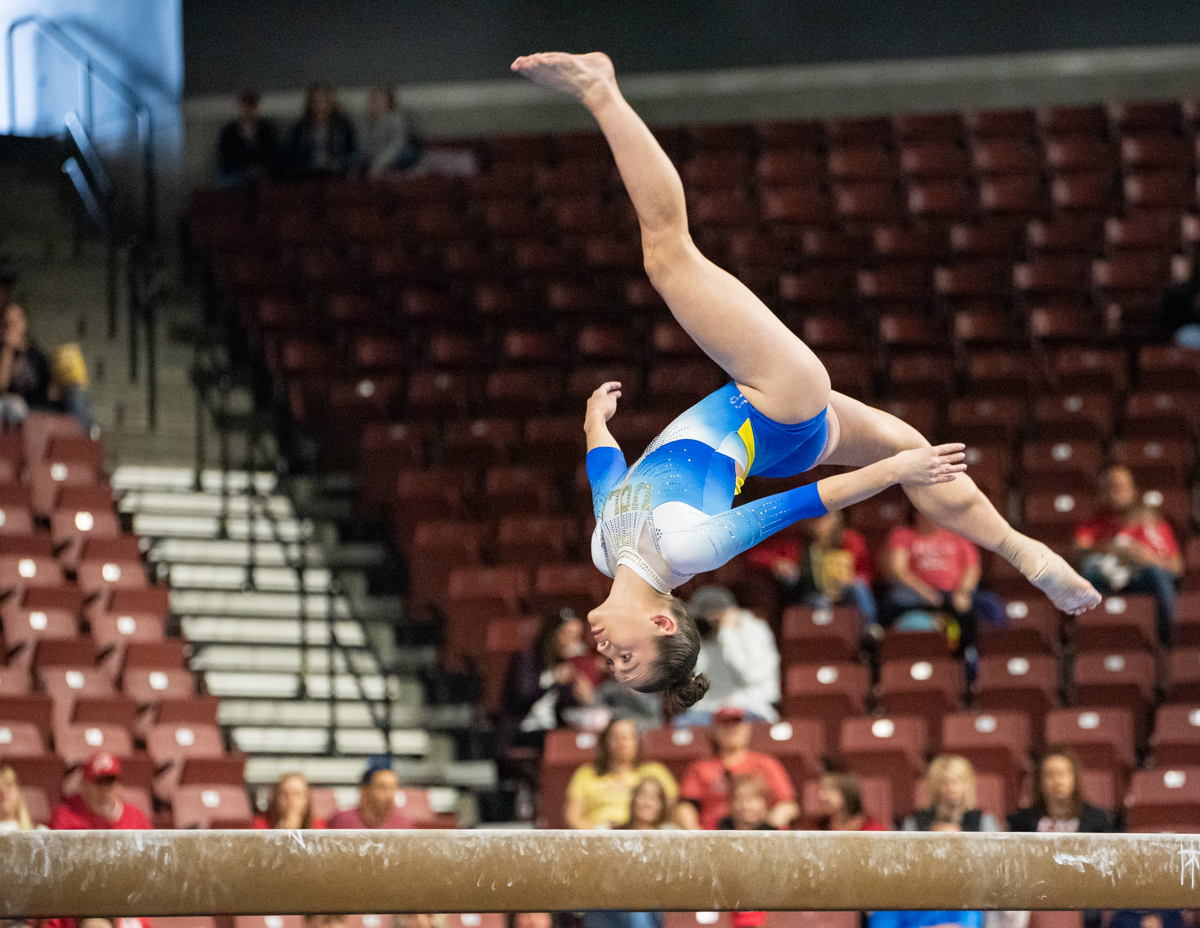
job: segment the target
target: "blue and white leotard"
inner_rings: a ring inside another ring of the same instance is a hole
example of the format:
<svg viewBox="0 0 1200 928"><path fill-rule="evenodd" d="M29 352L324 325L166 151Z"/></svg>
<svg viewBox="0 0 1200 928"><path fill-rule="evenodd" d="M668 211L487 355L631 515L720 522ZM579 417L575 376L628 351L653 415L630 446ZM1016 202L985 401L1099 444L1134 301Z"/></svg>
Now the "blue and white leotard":
<svg viewBox="0 0 1200 928"><path fill-rule="evenodd" d="M619 563L628 566L664 594L699 573L713 570L791 523L827 512L813 483L731 509L745 479L737 474L787 477L811 469L823 451L829 435L825 410L806 422L787 426L770 420L755 409L732 382L678 416L628 469L621 450L611 447L593 448L586 457L597 525L592 538L592 559L599 570L612 578Z"/></svg>

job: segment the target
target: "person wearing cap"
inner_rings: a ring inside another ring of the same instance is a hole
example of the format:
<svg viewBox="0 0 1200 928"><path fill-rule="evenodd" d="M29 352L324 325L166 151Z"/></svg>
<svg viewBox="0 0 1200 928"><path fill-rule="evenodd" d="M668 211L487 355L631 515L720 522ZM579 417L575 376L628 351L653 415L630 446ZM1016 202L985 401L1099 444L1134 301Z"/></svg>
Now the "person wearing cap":
<svg viewBox="0 0 1200 928"><path fill-rule="evenodd" d="M409 829L414 827L412 822L397 808L396 801L399 785L397 776L392 767L391 758L385 755L371 757L360 781L360 801L357 808L336 813L328 820L327 827L331 829Z"/></svg>
<svg viewBox="0 0 1200 928"><path fill-rule="evenodd" d="M752 728L743 709L727 706L715 713L710 731L716 756L694 762L687 770L680 789L677 817L683 826L691 828L716 829L722 819L730 814L730 785L736 777L747 775L758 776L766 785L769 809L765 822L779 829L786 829L799 814L794 788L783 766L773 757L749 749Z"/></svg>
<svg viewBox="0 0 1200 928"><path fill-rule="evenodd" d="M144 829L151 829L151 823L142 812L132 805L121 801L121 766L119 758L104 752L93 755L82 767L83 778L79 794L69 797L53 813L50 824L51 830Z"/></svg>
<svg viewBox="0 0 1200 928"><path fill-rule="evenodd" d="M692 707L674 718L673 725L680 728L709 725L718 709L729 707L742 710L748 721L777 721L779 717L774 705L780 698L780 659L773 632L768 624L748 610L740 608L730 590L719 586L705 586L698 589L686 606L702 636L696 670L706 675L710 684L707 694Z"/></svg>
<svg viewBox="0 0 1200 928"><path fill-rule="evenodd" d="M278 165L278 146L276 129L270 121L260 116L258 91L244 90L239 94L237 117L222 128L218 137L217 166L220 183L224 186L232 186L250 181L267 179L275 173Z"/></svg>

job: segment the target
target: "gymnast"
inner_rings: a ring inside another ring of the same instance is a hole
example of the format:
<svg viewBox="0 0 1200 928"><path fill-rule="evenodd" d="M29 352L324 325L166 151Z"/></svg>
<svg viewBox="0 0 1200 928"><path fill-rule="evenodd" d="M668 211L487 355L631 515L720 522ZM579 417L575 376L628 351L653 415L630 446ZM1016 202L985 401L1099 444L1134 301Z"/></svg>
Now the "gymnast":
<svg viewBox="0 0 1200 928"><path fill-rule="evenodd" d="M963 471L961 444L932 447L926 439L902 420L832 390L827 372L814 353L743 284L702 256L689 235L682 182L666 154L618 89L611 60L604 54L541 53L515 59L512 71L575 98L591 112L607 140L640 222L645 271L681 326L734 381L673 420L630 468L607 426L621 396L619 383L605 383L592 394L586 409L587 466L597 524L592 540L593 561L613 582L608 598L588 615L593 636L619 682L643 692L662 692L666 712L678 712L702 698L709 681L693 672L700 644L696 628L671 590L697 574L712 570L794 521L845 507L899 482L916 508L944 527L1005 558L1066 613L1079 614L1101 602L1095 589L1043 544L1013 530ZM731 509L746 476L784 477L799 474L821 463L861 468Z"/></svg>

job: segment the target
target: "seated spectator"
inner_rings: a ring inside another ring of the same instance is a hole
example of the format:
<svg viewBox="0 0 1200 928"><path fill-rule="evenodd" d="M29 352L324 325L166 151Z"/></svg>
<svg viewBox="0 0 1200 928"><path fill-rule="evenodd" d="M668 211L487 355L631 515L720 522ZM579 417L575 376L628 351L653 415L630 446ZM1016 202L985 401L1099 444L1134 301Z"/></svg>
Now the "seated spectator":
<svg viewBox="0 0 1200 928"><path fill-rule="evenodd" d="M1155 599L1160 642L1170 645L1176 580L1183 575L1183 565L1176 540L1170 527L1154 509L1141 505L1139 492L1131 472L1125 466L1113 465L1104 469L1099 479L1097 516L1093 521L1077 526L1075 535L1076 555L1081 574L1103 594L1124 592L1151 594Z"/></svg>
<svg viewBox="0 0 1200 928"><path fill-rule="evenodd" d="M887 544L888 572L892 583L885 597L885 619L890 623L909 610L946 612L953 622L948 629L950 639L957 642L970 659L973 655L978 621L982 618L992 624L1002 623L1004 619L1003 605L995 595L978 589L981 573L980 556L974 544L940 527L921 512L916 512L914 526L898 526L890 533Z"/></svg>
<svg viewBox="0 0 1200 928"><path fill-rule="evenodd" d="M783 766L772 756L749 750L751 727L742 709L726 708L715 713L710 733L717 757L695 761L687 771L680 789L679 821L684 828L716 829L721 820L730 814L729 785L731 778L746 774L759 776L766 784L769 809L765 820L777 829L786 829L799 813L793 786Z"/></svg>
<svg viewBox="0 0 1200 928"><path fill-rule="evenodd" d="M123 802L121 795L121 765L119 759L107 753L94 754L82 767L83 778L79 794L69 797L54 811L50 824L51 830L151 829L151 823L142 812L132 805Z"/></svg>
<svg viewBox="0 0 1200 928"><path fill-rule="evenodd" d="M958 928L983 928L983 913L979 911L877 911L868 913L868 928L934 928L934 926L958 926Z"/></svg>
<svg viewBox="0 0 1200 928"><path fill-rule="evenodd" d="M93 437L98 437L92 412L86 391L86 370L78 345L63 345L56 351L52 362L38 346L29 340L26 314L21 306L12 301L11 278L0 280L0 304L3 308L3 334L0 338L0 423L5 427L19 426L32 410L53 410L66 412L74 416Z"/></svg>
<svg viewBox="0 0 1200 928"><path fill-rule="evenodd" d="M282 776L272 788L268 807L264 815L254 817L254 827L260 829L300 829L325 828L324 820L312 816L312 799L311 790L305 777L299 773L289 773Z"/></svg>
<svg viewBox="0 0 1200 928"><path fill-rule="evenodd" d="M362 137L362 156L367 177L378 177L390 172L404 171L414 166L420 158L419 148L410 131L407 117L398 108L394 91L389 87L375 86L369 92L367 106L367 116Z"/></svg>
<svg viewBox="0 0 1200 928"><path fill-rule="evenodd" d="M1080 762L1074 750L1066 746L1051 746L1043 755L1033 778L1033 805L1014 811L1008 815L1008 830L1014 832L1103 833L1112 831L1112 823L1107 813L1087 803L1083 797Z"/></svg>
<svg viewBox="0 0 1200 928"><path fill-rule="evenodd" d="M1184 919L1180 910L1120 910L1114 913L1109 924L1109 928L1184 928Z"/></svg>
<svg viewBox="0 0 1200 928"><path fill-rule="evenodd" d="M739 708L748 721L777 721L779 716L773 704L780 699L780 661L774 635L768 623L738 605L732 593L723 587L705 586L696 591L686 606L701 636L701 645L695 672L706 674L710 684L706 695L689 709L673 718L672 725L680 728L710 725L715 713L724 708Z"/></svg>
<svg viewBox="0 0 1200 928"><path fill-rule="evenodd" d="M392 768L391 758L386 755L377 755L370 758L360 782L360 800L358 808L341 811L331 817L327 824L329 829L357 829L366 828L389 829L411 829L413 825L396 805L396 798L399 787L398 777Z"/></svg>
<svg viewBox="0 0 1200 928"><path fill-rule="evenodd" d="M821 814L817 824L818 830L844 831L889 831L887 824L865 814L863 807L860 782L853 772L834 770L829 770L819 780L818 798Z"/></svg>
<svg viewBox="0 0 1200 928"><path fill-rule="evenodd" d="M639 782L634 789L630 799L628 818L625 824L618 827L629 830L678 830L673 820L675 802L668 794L661 780L655 777L647 777Z"/></svg>
<svg viewBox="0 0 1200 928"><path fill-rule="evenodd" d="M218 137L217 164L218 178L222 187L265 180L273 176L278 166L278 145L275 127L270 121L260 116L258 91L244 90L239 94L237 117L222 128Z"/></svg>
<svg viewBox="0 0 1200 928"><path fill-rule="evenodd" d="M755 774L743 774L732 777L729 789L729 814L721 819L717 826L718 830L762 830L777 831L778 829L767 821L769 809L767 786L762 777Z"/></svg>
<svg viewBox="0 0 1200 928"><path fill-rule="evenodd" d="M1177 346L1190 349L1200 349L1200 294L1197 290L1194 261L1186 255L1172 255L1171 264L1171 285L1163 296L1160 318L1163 336L1172 339Z"/></svg>
<svg viewBox="0 0 1200 928"><path fill-rule="evenodd" d="M802 603L816 608L847 604L857 605L867 627L878 624L878 609L872 587L875 580L873 563L866 540L855 529L845 527L843 513L836 511L797 524L795 531L781 532L751 550L747 556L749 564L770 573L779 584L786 604Z"/></svg>
<svg viewBox="0 0 1200 928"><path fill-rule="evenodd" d="M917 811L905 819L903 826L904 831L987 832L1002 830L993 816L976 808L976 785L974 768L964 757L943 755L934 758L927 767L926 781L930 802L929 807Z"/></svg>
<svg viewBox="0 0 1200 928"><path fill-rule="evenodd" d="M584 623L570 608L548 613L533 647L513 653L509 660L502 697L499 741L502 752L513 745L540 748L546 731L563 725L565 713L572 709L591 706L595 700L595 689L603 677L601 657L586 644Z"/></svg>
<svg viewBox="0 0 1200 928"><path fill-rule="evenodd" d="M309 86L306 95L304 114L291 130L287 145L288 159L292 172L297 176L344 175L354 168L358 158L356 133L350 120L340 111L333 88L329 85L316 83Z"/></svg>
<svg viewBox="0 0 1200 928"><path fill-rule="evenodd" d="M638 783L650 776L658 780L672 803L678 792L677 784L667 769L659 763L642 761L638 733L631 720L615 720L610 722L598 739L596 757L593 764L585 764L576 770L567 788L564 816L567 827L577 829L605 829L620 826L628 820L631 797Z"/></svg>
<svg viewBox="0 0 1200 928"><path fill-rule="evenodd" d="M9 766L0 766L0 832L9 831L31 831L34 827L25 803L16 772Z"/></svg>
<svg viewBox="0 0 1200 928"><path fill-rule="evenodd" d="M336 914L320 913L322 914L310 914L305 916L304 924L306 928L344 928L346 919L346 915Z"/></svg>

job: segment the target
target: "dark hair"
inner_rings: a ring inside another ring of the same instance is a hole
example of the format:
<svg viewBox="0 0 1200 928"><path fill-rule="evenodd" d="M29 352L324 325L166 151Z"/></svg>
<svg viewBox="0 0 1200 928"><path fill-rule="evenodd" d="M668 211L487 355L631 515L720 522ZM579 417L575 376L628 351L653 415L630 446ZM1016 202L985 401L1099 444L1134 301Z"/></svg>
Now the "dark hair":
<svg viewBox="0 0 1200 928"><path fill-rule="evenodd" d="M1050 757L1061 757L1067 760L1072 768L1074 783L1071 799L1073 816L1078 815L1084 803L1080 758L1074 749L1067 745L1053 745L1046 748L1038 762L1033 783L1033 806L1041 816L1048 812L1042 782L1043 766Z"/></svg>
<svg viewBox="0 0 1200 928"><path fill-rule="evenodd" d="M339 115L340 111L334 87L330 84L319 82L313 82L306 88L303 119L307 122L312 122L315 99L318 93L328 93L332 99L332 109L331 116Z"/></svg>
<svg viewBox="0 0 1200 928"><path fill-rule="evenodd" d="M826 780L841 795L843 802L843 814L852 817L863 814L863 808L860 784L857 776L851 772L831 770L822 775L822 780Z"/></svg>
<svg viewBox="0 0 1200 928"><path fill-rule="evenodd" d="M630 795L628 819L625 824L619 827L626 829L632 828L634 820L634 808L637 797L644 787L651 786L657 790L660 802L660 810L657 818L653 823L654 828L659 828L670 819L672 803L661 780L655 777L645 777L635 786Z"/></svg>
<svg viewBox="0 0 1200 928"><path fill-rule="evenodd" d="M548 611L543 618L535 646L540 664L540 669L544 670L553 668L562 662L557 650L557 632L567 622L580 621L579 617L572 609L564 607L559 609Z"/></svg>
<svg viewBox="0 0 1200 928"><path fill-rule="evenodd" d="M593 764L596 773L601 776L607 775L611 771L612 761L608 740L615 725L622 723L634 724L630 719L612 719L602 732L598 740L595 758ZM635 725L635 735L637 739L637 751L633 763L635 768L641 765L642 761L641 754L641 742L640 735L637 735Z"/></svg>
<svg viewBox="0 0 1200 928"><path fill-rule="evenodd" d="M283 784L288 780L295 778L302 780L309 791L308 801L302 816L300 828L305 829L312 829L312 797L311 788L302 773L296 771L283 774L272 787L268 806L265 814L265 818L269 828L273 829L278 827L281 816L280 807L280 801Z"/></svg>
<svg viewBox="0 0 1200 928"><path fill-rule="evenodd" d="M260 95L258 91L253 89L243 89L238 96L238 100L240 104L251 106L257 106L260 101Z"/></svg>
<svg viewBox="0 0 1200 928"><path fill-rule="evenodd" d="M633 688L642 693L662 692L663 713L668 717L676 715L698 702L709 689L709 679L702 673L696 675L694 671L700 648L701 638L695 622L688 613L685 604L675 596L669 596L668 608L677 625L676 634L656 636L658 655L654 665L655 674L650 682Z"/></svg>

